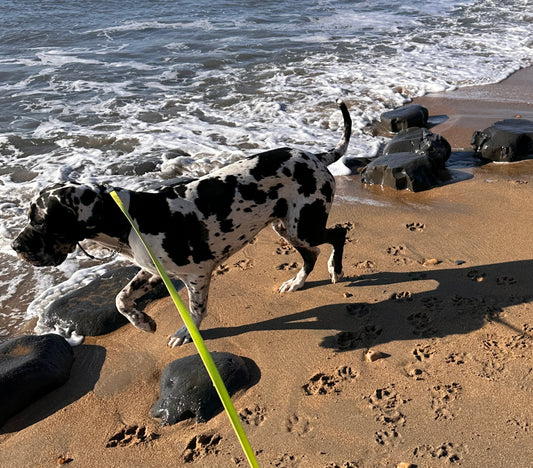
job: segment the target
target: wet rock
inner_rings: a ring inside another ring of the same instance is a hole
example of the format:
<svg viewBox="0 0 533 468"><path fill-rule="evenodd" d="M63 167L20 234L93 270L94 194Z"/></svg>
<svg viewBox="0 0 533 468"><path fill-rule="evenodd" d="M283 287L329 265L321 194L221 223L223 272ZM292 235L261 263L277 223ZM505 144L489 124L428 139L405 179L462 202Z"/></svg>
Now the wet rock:
<svg viewBox="0 0 533 468"><path fill-rule="evenodd" d="M394 153L378 157L365 167L361 174L361 181L366 184L387 186L397 190L409 190L415 192L426 190L438 184L439 180L438 173L431 159L424 154L414 153Z"/></svg>
<svg viewBox="0 0 533 468"><path fill-rule="evenodd" d="M26 335L6 341L0 345L0 426L9 418L52 390L62 385L68 380L73 361L73 353L71 348L64 338L55 334L45 335Z"/></svg>
<svg viewBox="0 0 533 468"><path fill-rule="evenodd" d="M175 361L168 365L163 372L160 383L160 398L151 410L152 417L161 419L161 425L171 425L182 420L195 417L197 422L203 422L207 421L224 408L199 355L193 355ZM250 371L243 358L229 353L213 352L212 356L215 363L230 395L251 384Z"/></svg>
<svg viewBox="0 0 533 468"><path fill-rule="evenodd" d="M128 323L127 319L118 312L115 303L115 297L120 291L134 276L139 269L136 267L124 267L106 273L90 283L55 300L39 319L38 328L57 330L69 338L72 333L84 336L96 336L109 333Z"/></svg>
<svg viewBox="0 0 533 468"><path fill-rule="evenodd" d="M85 286L69 293L55 300L39 319L38 328L56 330L65 336L70 337L72 333L83 336L96 336L109 333L128 323L127 319L118 312L115 303L115 297L135 275L140 268L133 266L127 266L106 273ZM140 308L149 301L165 296L167 292L164 286L160 285L138 301Z"/></svg>
<svg viewBox="0 0 533 468"><path fill-rule="evenodd" d="M383 150L383 154L402 153L406 152L411 153L419 153L427 155L438 169L444 169L445 165L451 154L451 147L448 141L440 135L432 133L429 129L414 127L402 131L395 135L389 143L387 143Z"/></svg>
<svg viewBox="0 0 533 468"><path fill-rule="evenodd" d="M533 158L533 121L522 119L506 119L495 123L482 131L474 131L471 143L475 153L484 159L501 162L509 162Z"/></svg>
<svg viewBox="0 0 533 468"><path fill-rule="evenodd" d="M382 128L395 133L411 127L423 127L427 125L429 114L427 108L418 104L414 104L410 105L404 106L394 110L382 113L380 117L380 124Z"/></svg>
<svg viewBox="0 0 533 468"><path fill-rule="evenodd" d="M441 178L441 172L445 167L446 162L451 153L451 148L448 142L442 137L422 128L412 128L401 132L397 135L385 146L383 155L373 160L362 170L361 175L363 183L387 186L399 190L409 190L415 192L426 190L438 184Z"/></svg>

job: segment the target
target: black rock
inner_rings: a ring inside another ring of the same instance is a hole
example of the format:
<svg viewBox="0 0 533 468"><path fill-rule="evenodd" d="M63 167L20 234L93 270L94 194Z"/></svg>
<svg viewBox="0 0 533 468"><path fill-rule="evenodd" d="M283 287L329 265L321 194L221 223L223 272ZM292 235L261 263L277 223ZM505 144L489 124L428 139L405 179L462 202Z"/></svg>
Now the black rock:
<svg viewBox="0 0 533 468"><path fill-rule="evenodd" d="M160 398L151 410L152 417L161 419L161 425L171 425L182 420L195 417L197 422L206 422L223 408L222 404L199 355L193 355L172 362L164 369L160 383ZM243 388L247 387L251 381L249 369L241 357L228 353L213 352L212 356L215 363L230 395Z"/></svg>
<svg viewBox="0 0 533 468"><path fill-rule="evenodd" d="M389 143L383 148L383 154L402 153L421 153L427 155L438 169L444 169L445 165L451 154L451 147L448 141L443 137L433 133L429 130L424 128L414 127L402 131L395 135Z"/></svg>
<svg viewBox="0 0 533 468"><path fill-rule="evenodd" d="M73 361L73 353L71 348L64 338L56 334L49 334L45 335L26 335L6 341L0 345L0 426L9 418L50 391L62 385L68 380Z"/></svg>
<svg viewBox="0 0 533 468"><path fill-rule="evenodd" d="M506 119L495 123L482 131L474 131L471 142L475 153L479 155L484 159L501 162L509 162L532 158L533 156L533 122L528 120L520 119Z"/></svg>
<svg viewBox="0 0 533 468"><path fill-rule="evenodd" d="M361 179L363 183L387 186L398 190L402 190L406 189L415 192L426 190L434 186L439 183L438 169L433 161L426 154L410 152L412 153L394 153L381 156L377 158L367 165L361 174Z"/></svg>
<svg viewBox="0 0 533 468"><path fill-rule="evenodd" d="M446 139L423 128L415 127L400 131L383 149L383 155L373 160L361 171L362 183L382 185L399 190L407 189L414 192L426 190L438 184L441 178L441 173L445 168L446 162L451 154L451 147Z"/></svg>
<svg viewBox="0 0 533 468"><path fill-rule="evenodd" d="M398 108L394 110L382 113L380 117L381 125L387 130L395 133L411 127L423 127L427 125L429 114L427 108L418 104L413 104Z"/></svg>
<svg viewBox="0 0 533 468"><path fill-rule="evenodd" d="M115 297L123 289L139 270L137 266L126 266L106 273L80 289L71 292L55 300L39 319L39 329L53 329L68 337L74 332L79 335L86 336L96 336L109 333L130 322L118 311L115 304ZM161 284L149 292L137 302L141 309L149 301L168 295L166 288Z"/></svg>
<svg viewBox="0 0 533 468"><path fill-rule="evenodd" d="M109 333L128 323L127 319L118 312L115 303L115 297L121 290L134 276L138 270L138 267L133 266L120 268L104 274L87 285L56 299L39 319L39 327L46 327L57 330L68 337L74 332L83 336L96 336Z"/></svg>

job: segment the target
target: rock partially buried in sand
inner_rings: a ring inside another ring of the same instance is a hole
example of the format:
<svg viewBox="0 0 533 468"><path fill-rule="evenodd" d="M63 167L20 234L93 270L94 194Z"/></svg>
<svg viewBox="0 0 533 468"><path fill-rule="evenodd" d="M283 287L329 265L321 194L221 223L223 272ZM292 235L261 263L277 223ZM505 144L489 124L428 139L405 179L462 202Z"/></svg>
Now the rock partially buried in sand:
<svg viewBox="0 0 533 468"><path fill-rule="evenodd" d="M395 133L411 127L423 127L427 125L429 114L428 109L418 104L412 104L395 109L381 114L380 118L381 126L387 130Z"/></svg>
<svg viewBox="0 0 533 468"><path fill-rule="evenodd" d="M479 155L484 159L499 162L509 162L533 158L533 121L522 119L506 119L495 123L482 131L474 131L471 142L475 153Z"/></svg>
<svg viewBox="0 0 533 468"><path fill-rule="evenodd" d="M0 426L9 418L50 391L62 385L68 380L73 361L73 353L71 348L64 338L55 334L45 335L26 335L12 339L0 344Z"/></svg>
<svg viewBox="0 0 533 468"><path fill-rule="evenodd" d="M160 398L151 410L152 417L161 419L161 425L171 425L182 420L195 417L197 422L206 422L223 408L222 404L199 355L193 355L172 362L163 371L160 384ZM230 395L250 384L250 372L245 362L241 357L228 353L213 352L212 356L215 363Z"/></svg>
<svg viewBox="0 0 533 468"><path fill-rule="evenodd" d="M115 297L134 276L140 268L133 266L126 266L107 272L87 285L69 293L55 300L39 319L37 330L54 330L68 338L74 333L81 336L97 336L109 333L127 324L128 320L118 312L115 303ZM146 294L146 299L153 300L168 294L166 288L162 285Z"/></svg>

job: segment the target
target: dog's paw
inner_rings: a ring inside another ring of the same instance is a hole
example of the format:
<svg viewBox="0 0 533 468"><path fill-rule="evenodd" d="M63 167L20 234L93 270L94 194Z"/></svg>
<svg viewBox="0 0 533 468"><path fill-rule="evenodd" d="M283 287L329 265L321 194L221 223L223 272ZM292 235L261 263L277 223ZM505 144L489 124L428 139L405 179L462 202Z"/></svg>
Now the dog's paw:
<svg viewBox="0 0 533 468"><path fill-rule="evenodd" d="M329 258L328 263L328 270L330 277L332 283L334 284L341 280L343 278L344 274L341 266L341 271L337 273L335 270L334 257L333 253Z"/></svg>
<svg viewBox="0 0 533 468"><path fill-rule="evenodd" d="M338 282L343 278L344 274L342 271L339 273L335 273L333 270L330 274L331 282L334 284Z"/></svg>
<svg viewBox="0 0 533 468"><path fill-rule="evenodd" d="M302 280L297 276L285 282L280 286L278 291L281 293L297 291L303 287L305 280L306 279Z"/></svg>
<svg viewBox="0 0 533 468"><path fill-rule="evenodd" d="M155 321L149 316L142 312L140 312L134 316L134 320L130 320L133 325L137 328L143 331L151 333L155 332L157 327Z"/></svg>
<svg viewBox="0 0 533 468"><path fill-rule="evenodd" d="M184 326L171 336L168 342L168 346L172 348L177 347L190 342L192 341L192 339L186 327Z"/></svg>

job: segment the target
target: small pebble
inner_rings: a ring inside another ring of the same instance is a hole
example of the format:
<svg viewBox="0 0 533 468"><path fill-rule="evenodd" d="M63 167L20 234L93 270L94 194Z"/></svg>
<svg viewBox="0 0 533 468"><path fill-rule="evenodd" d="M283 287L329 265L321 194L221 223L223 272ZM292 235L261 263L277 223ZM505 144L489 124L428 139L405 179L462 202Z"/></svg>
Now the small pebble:
<svg viewBox="0 0 533 468"><path fill-rule="evenodd" d="M368 362L374 362L380 359L382 359L388 356L388 355L382 352L375 350L369 349L365 354L365 360Z"/></svg>
<svg viewBox="0 0 533 468"><path fill-rule="evenodd" d="M462 265L466 263L466 261L462 260L456 260L455 263L457 265Z"/></svg>
<svg viewBox="0 0 533 468"><path fill-rule="evenodd" d="M58 457L57 463L58 465L62 465L67 464L73 461L73 460L67 453L66 455Z"/></svg>
<svg viewBox="0 0 533 468"><path fill-rule="evenodd" d="M433 258L431 259L426 259L423 264L423 266L433 266L438 264L441 263L438 259Z"/></svg>
<svg viewBox="0 0 533 468"><path fill-rule="evenodd" d="M346 292L345 294L344 292L344 297L347 298L353 297L353 294L348 292Z"/></svg>
<svg viewBox="0 0 533 468"><path fill-rule="evenodd" d="M423 377L423 372L421 369L417 368L412 368L408 373L408 375L416 380L424 380Z"/></svg>
<svg viewBox="0 0 533 468"><path fill-rule="evenodd" d="M417 466L410 463L406 462L402 462L397 465L397 468L416 468L414 467Z"/></svg>

